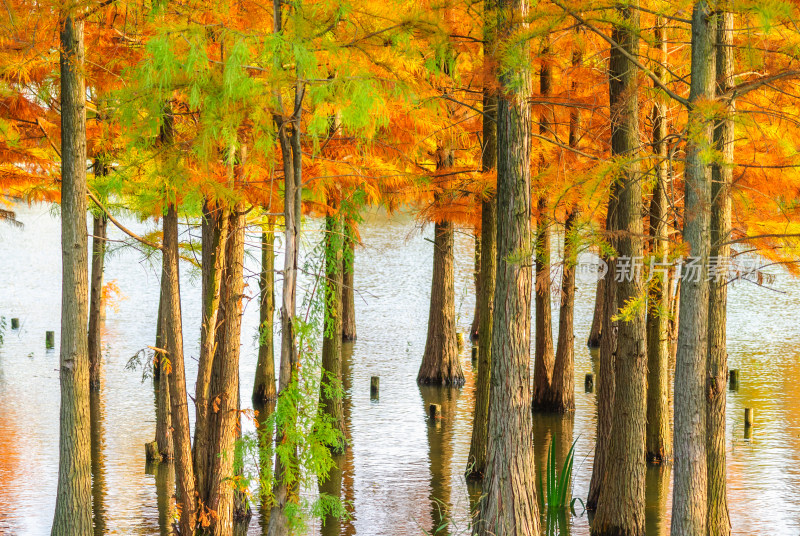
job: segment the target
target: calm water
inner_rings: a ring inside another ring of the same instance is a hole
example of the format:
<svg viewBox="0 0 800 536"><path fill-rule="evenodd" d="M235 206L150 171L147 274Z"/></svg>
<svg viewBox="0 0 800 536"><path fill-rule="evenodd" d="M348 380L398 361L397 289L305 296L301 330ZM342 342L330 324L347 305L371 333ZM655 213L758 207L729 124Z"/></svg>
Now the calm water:
<svg viewBox="0 0 800 536"><path fill-rule="evenodd" d="M468 385L459 390L417 387L415 380L425 341L432 257L431 228L420 231L411 218L400 216L390 220L378 215L369 217L360 230L365 247L357 251L356 270L358 341L345 347L346 403L352 447L342 461L341 493L352 505L352 519L322 532L367 535L417 535L439 525L442 505L448 505L452 522L441 534L468 534L469 494L463 475L469 448L473 399L473 371L467 346L461 354ZM48 535L54 507L58 461L58 353L44 350L44 331L59 331L60 291L60 223L45 207L20 207L17 213L25 228L0 227L0 273L5 274L0 300L0 316L20 318L19 331L6 330L0 357L0 535ZM731 367L741 369L741 389L728 397L728 479L731 516L735 534L798 535L800 526L800 400L795 394L800 378L800 354L796 312L800 304L800 286L785 275L774 282L781 292L769 291L748 283L735 284L730 292L729 345ZM164 466L154 474L146 473L143 444L154 439L153 385L125 366L131 356L154 341L161 257L147 258L131 248L114 252L107 262L106 281L114 281L122 294L108 310L104 336L105 388L92 407L100 423L94 447L102 454L94 508L102 514L100 534L159 535L166 520L159 518L159 503L171 478ZM534 417L537 464L542 467L552 434L564 446L577 439L573 494L585 498L590 478L596 414L594 394L583 394L583 376L597 366L584 345L591 320L595 286L590 280L579 281L575 317L577 410L572 418ZM189 384L194 385L199 336L199 274L184 266L182 292ZM456 235L456 303L460 331L467 331L474 305L472 282L472 237L462 233ZM670 506L670 472L666 469L648 471L648 535L668 534ZM257 301L245 302L241 366L243 403L249 400L256 358ZM440 426L429 426L424 409L433 402L442 404L444 417ZM755 407L756 425L749 440L744 438L743 407ZM584 515L570 519L570 534L588 535L588 518ZM373 374L381 377L380 401L370 401L369 379ZM256 512L247 533L262 534ZM252 297L257 291L257 281L250 277L246 291ZM313 231L306 234L308 250L320 236ZM154 226L128 222L141 232ZM250 258L248 269L256 274L257 262ZM319 522L312 522L311 533L320 533ZM111 239L122 239L121 234L110 228Z"/></svg>

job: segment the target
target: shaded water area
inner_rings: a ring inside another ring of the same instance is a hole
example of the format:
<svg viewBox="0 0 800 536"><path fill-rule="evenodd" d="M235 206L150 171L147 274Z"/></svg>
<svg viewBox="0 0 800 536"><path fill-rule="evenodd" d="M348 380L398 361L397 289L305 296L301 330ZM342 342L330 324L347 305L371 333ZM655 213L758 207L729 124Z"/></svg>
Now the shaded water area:
<svg viewBox="0 0 800 536"><path fill-rule="evenodd" d="M439 534L468 534L470 495L463 475L469 449L473 400L473 367L468 343L460 352L467 383L462 389L419 388L415 381L425 342L432 261L431 227L420 231L411 217L371 215L360 229L364 247L357 250L355 275L358 341L344 347L345 406L351 445L331 483L350 504L351 519L324 526L312 520L310 534L417 535L444 525ZM20 330L7 329L0 353L0 535L48 535L54 509L58 464L58 352L45 349L45 330L55 330L58 348L60 297L60 221L45 207L17 208L24 230L0 226L0 273L5 274L0 297L0 316L20 319ZM773 285L783 292L771 291L740 282L731 288L728 330L730 366L741 370L741 388L728 396L728 478L730 511L735 534L798 535L800 528L800 398L794 394L800 385L800 349L796 313L800 307L800 286L787 276L779 276ZM92 400L93 450L96 454L94 504L97 534L166 535L166 503L175 476L167 464L147 473L143 445L154 438L155 419L152 382L124 366L137 351L154 343L161 257L144 260L141 253L128 249L115 252L106 263L105 281L114 281L121 294L107 308L104 338L104 389ZM576 413L569 417L535 416L534 435L537 469L544 465L551 436L557 437L559 460L575 439L574 496L586 497L591 473L596 414L595 395L582 392L584 375L598 368L585 345L595 299L593 280L578 281L575 320L576 344ZM467 332L473 314L473 240L467 233L456 234L456 304L460 331ZM184 265L182 287L188 382L194 386L199 342L199 274ZM670 511L670 468L648 470L648 536L668 534ZM242 404L249 404L256 359L257 299L246 300L242 336L241 380ZM248 260L247 296L257 294L257 257ZM588 535L588 517L584 514L570 519L569 534ZM743 407L754 407L756 423L749 438L744 438ZM429 403L441 403L443 415L440 424L429 424L425 409ZM369 382L372 375L380 376L380 400L370 401ZM257 504L247 534L262 534ZM307 253L321 235L313 230L306 234ZM126 222L141 232L155 225ZM120 240L123 235L110 227L110 238ZM257 236L248 237L250 247L258 246Z"/></svg>

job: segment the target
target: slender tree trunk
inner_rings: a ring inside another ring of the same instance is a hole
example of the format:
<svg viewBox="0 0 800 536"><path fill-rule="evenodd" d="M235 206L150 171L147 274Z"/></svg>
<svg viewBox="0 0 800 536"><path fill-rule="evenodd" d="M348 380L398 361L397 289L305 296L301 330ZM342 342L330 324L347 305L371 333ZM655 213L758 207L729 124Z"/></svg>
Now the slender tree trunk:
<svg viewBox="0 0 800 536"><path fill-rule="evenodd" d="M727 364L726 328L727 304L727 262L731 254L730 246L725 243L730 239L731 225L731 192L734 152L734 129L733 118L735 107L733 100L725 103L725 112L715 125L714 134L715 148L721 156L721 161L712 165L710 238L711 246L710 253L711 259L716 259L717 272L709 280L709 307L707 383L707 436L708 492L708 536L728 536L732 533L727 503L725 423ZM733 84L734 65L733 44L733 13L726 11L717 13L716 60L716 84L718 92L725 93Z"/></svg>
<svg viewBox="0 0 800 536"><path fill-rule="evenodd" d="M192 462L192 451L183 349L182 320L180 298L178 241L178 224L177 211L174 205L170 205L163 219L163 251L162 290L165 301L164 317L167 358L171 367L168 375L175 458L178 499L181 509L179 524L182 536L193 535L195 531L196 505L194 468Z"/></svg>
<svg viewBox="0 0 800 536"><path fill-rule="evenodd" d="M214 398L209 414L209 433L211 440L208 486L207 490L200 490L202 496L207 496L206 506L215 513L209 532L216 536L225 536L233 532L234 491L230 480L234 477L234 457L235 442L238 435L239 379L239 366L243 286L243 273L245 214L243 203L239 203L232 212L229 221L228 238L226 242L226 264L224 269L223 316L222 335L218 343L221 349L215 360L211 386Z"/></svg>
<svg viewBox="0 0 800 536"><path fill-rule="evenodd" d="M157 325L155 347L159 349L154 356L153 371L153 379L155 387L156 405L156 428L155 437L159 452L163 460L174 460L174 445L172 433L171 403L168 374L169 374L168 359L163 352L166 344L165 329L166 316L164 312L166 301L164 297L164 288L161 284L159 303L159 308L157 316Z"/></svg>
<svg viewBox="0 0 800 536"><path fill-rule="evenodd" d="M86 323L88 312L87 296L88 292L88 241L86 224L87 198L86 165L86 128L83 19L65 10L60 19L60 37L62 189L61 203L62 285L60 367L60 389L59 470L55 512L52 530L52 535L87 536L92 533L89 362Z"/></svg>
<svg viewBox="0 0 800 536"><path fill-rule="evenodd" d="M533 410L546 409L548 402L552 397L551 388L554 360L554 353L552 335L551 285L550 268L551 226L547 214L548 206L546 193L539 193L535 251L536 260L535 291L535 345L533 399ZM540 73L540 96L546 100L551 93L552 79L552 69L546 60L542 65ZM545 137L551 137L554 123L551 111L545 107L540 115L539 124L539 134ZM547 165L542 156L539 164L542 171ZM545 45L542 54L549 55L549 46Z"/></svg>
<svg viewBox="0 0 800 536"><path fill-rule="evenodd" d="M274 218L271 217L269 223L263 226L261 237L262 267L259 283L260 288L259 341L259 348L255 379L252 397L254 403L265 403L276 398L276 382L274 356L274 278Z"/></svg>
<svg viewBox="0 0 800 536"><path fill-rule="evenodd" d="M497 255L497 206L495 197L481 202L481 246L479 283L476 297L479 318L478 335L478 369L476 378L473 426L466 475L469 480L479 480L483 478L486 469L488 434L488 418L490 386L493 312L496 277ZM497 98L492 85L496 77L492 61L487 60L484 65L483 113L482 130L482 171L489 172L497 167ZM484 58L490 58L495 52L494 24L488 18L494 14L495 0L484 0Z"/></svg>
<svg viewBox="0 0 800 536"><path fill-rule="evenodd" d="M606 479L591 528L592 535L622 536L643 536L645 528L645 436L647 381L646 327L644 306L629 310L618 323L614 376L615 386L612 431ZM627 305L645 295L643 273L634 264L643 258L643 211L641 179L637 155L639 148L637 69L618 49L612 48L609 62L612 124L612 154L628 160L620 177L616 222L620 231L618 242L619 262L630 263L628 273L620 275L616 290L617 310L624 311ZM612 27L612 37L630 54L637 55L639 23L638 1L617 8L626 25Z"/></svg>
<svg viewBox="0 0 800 536"><path fill-rule="evenodd" d="M331 448L337 453L342 453L346 448L345 425L341 393L336 392L341 389L342 375L341 350L342 342L342 270L343 264L341 215L335 214L326 217L325 252L325 275L324 290L325 322L322 349L322 374L319 396L321 411L328 415L335 430L340 433L340 442Z"/></svg>
<svg viewBox="0 0 800 536"><path fill-rule="evenodd" d="M530 73L525 67L501 74L497 120L498 210L497 279L494 305L490 403L488 430L488 457L478 520L474 525L474 534L498 536L539 536L540 528L533 451L529 356L530 352L531 274L530 260L532 253L530 220L531 216L530 171L530 107L528 102L531 92ZM527 27L528 5L525 0L501 0L498 4L498 35L506 39ZM520 53L524 56L529 52L523 43Z"/></svg>
<svg viewBox="0 0 800 536"><path fill-rule="evenodd" d="M683 268L682 278L680 324L675 375L674 442L675 455L671 536L705 535L707 527L707 492L706 411L706 386L708 343L709 287L707 278L710 243L711 173L704 154L711 147L713 120L706 117L706 112L697 109L697 104L714 98L715 80L715 59L714 50L716 22L711 5L702 0L694 4L692 19L691 80L689 99L693 106L689 114L689 134L686 150L684 218L684 241L688 243L691 256Z"/></svg>
<svg viewBox="0 0 800 536"><path fill-rule="evenodd" d="M476 300L475 303L473 318L470 330L470 340L474 342L478 340L478 336L480 323L480 314L479 303L477 297L481 292L480 288L481 282L480 276L481 256L481 238L480 233L476 232L474 236L474 267L473 276Z"/></svg>
<svg viewBox="0 0 800 536"><path fill-rule="evenodd" d="M650 276L647 319L648 371L646 446L646 458L649 463L660 464L669 463L672 453L672 444L670 432L670 413L669 320L669 275L665 264L663 269L654 269ZM651 255L654 263L666 263L669 251L667 217L667 144L666 105L662 102L656 102L653 107L653 151L657 159L655 166L655 184L649 209L649 229L652 242ZM655 31L656 46L660 51L660 62L654 67L656 76L662 77L667 58L665 19L658 18Z"/></svg>
<svg viewBox="0 0 800 536"><path fill-rule="evenodd" d="M195 388L195 404L196 418L194 434L194 465L198 492L203 493L210 489L209 481L213 436L209 431L212 405L211 394L212 373L215 367L216 356L221 352L222 346L219 335L224 329L223 325L224 319L220 317L221 300L224 274L226 265L227 241L229 237L229 209L206 199L203 209L202 230L202 287L201 291L203 307L202 314L200 355L198 365L198 373Z"/></svg>
<svg viewBox="0 0 800 536"><path fill-rule="evenodd" d="M558 343L554 365L550 398L547 405L547 409L559 413L575 411L574 385L574 320L575 284L578 247L578 237L576 232L575 225L578 214L576 209L572 208L568 214L565 226L564 262L562 280Z"/></svg>
<svg viewBox="0 0 800 536"><path fill-rule="evenodd" d="M597 280L596 289L596 296L593 317L587 344L588 348L599 348L601 344L602 330L604 323L603 313L604 293L606 282L606 278L601 278Z"/></svg>
<svg viewBox="0 0 800 536"><path fill-rule="evenodd" d="M342 310L342 337L343 341L355 341L357 337L355 314L354 270L355 262L355 231L353 222L345 222L345 247L343 267Z"/></svg>
<svg viewBox="0 0 800 536"><path fill-rule="evenodd" d="M614 276L616 270L614 256L603 259L608 268L604 281L602 296L603 300L603 312L601 316L604 322L602 330L604 336L600 339L599 362L597 377L597 429L594 462L587 503L587 510L596 510L604 484L608 465L609 448L611 439L615 386L614 372L617 347L617 324L614 318L616 314L616 284ZM606 222L607 241L612 249L616 249L617 209L617 201L618 189L616 185L612 185L609 195Z"/></svg>
<svg viewBox="0 0 800 536"><path fill-rule="evenodd" d="M454 256L454 232L452 223L446 220L435 224L434 253L430 305L426 345L417 379L418 384L464 385L464 377L458 355L455 320Z"/></svg>
<svg viewBox="0 0 800 536"><path fill-rule="evenodd" d="M101 386L102 364L102 353L101 349L102 339L101 333L103 320L102 315L103 302L102 297L104 264L105 256L105 245L107 226L107 218L103 215L94 215L93 222L92 257L88 341L88 349L90 365L90 386L92 390L99 390Z"/></svg>
<svg viewBox="0 0 800 536"><path fill-rule="evenodd" d="M288 394L297 378L298 364L298 354L295 333L296 288L298 264L298 242L301 229L301 211L302 189L300 130L303 92L300 87L295 86L295 112L288 122L280 114L274 116L278 132L283 164L284 185L285 255L281 315L281 330L282 338L278 400L279 411L282 404L294 404ZM289 532L289 521L286 510L290 503L296 503L298 499L295 487L287 477L286 472L292 470L282 463L280 457L276 456L274 474L273 499L267 536L287 536ZM290 431L296 426L296 422L282 422L276 432L276 442L286 442ZM275 0L276 26L275 31L280 35L281 5L280 0Z"/></svg>

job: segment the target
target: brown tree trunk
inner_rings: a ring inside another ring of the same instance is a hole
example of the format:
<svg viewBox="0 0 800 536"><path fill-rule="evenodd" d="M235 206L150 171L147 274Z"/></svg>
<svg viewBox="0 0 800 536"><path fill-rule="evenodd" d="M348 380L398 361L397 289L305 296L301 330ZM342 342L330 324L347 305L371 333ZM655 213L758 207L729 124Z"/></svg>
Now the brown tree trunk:
<svg viewBox="0 0 800 536"><path fill-rule="evenodd" d="M274 218L271 216L269 223L263 226L261 237L262 267L259 283L260 291L259 326L259 344L258 359L252 397L254 404L263 404L276 398L276 382L274 356L274 271Z"/></svg>
<svg viewBox="0 0 800 536"><path fill-rule="evenodd" d="M88 348L90 367L90 389L99 390L101 386L102 366L102 353L101 349L102 339L101 333L103 321L102 309L103 305L102 295L104 262L105 258L105 245L107 226L107 219L104 214L93 216L93 225L91 283L89 313Z"/></svg>
<svg viewBox="0 0 800 536"><path fill-rule="evenodd" d="M587 344L588 348L599 348L601 344L602 332L602 327L604 323L603 313L604 293L606 282L606 278L601 278L597 280L595 297L596 295L593 317Z"/></svg>
<svg viewBox="0 0 800 536"><path fill-rule="evenodd" d="M476 232L474 236L474 265L473 276L476 300L474 309L473 318L470 329L470 341L474 342L478 340L478 336L480 323L480 311L477 297L481 292L480 288L481 282L480 276L481 256L481 234Z"/></svg>
<svg viewBox="0 0 800 536"><path fill-rule="evenodd" d="M648 370L646 447L646 458L649 463L658 464L668 463L672 455L672 445L670 429L670 404L669 327L669 275L665 264L661 270L654 269L650 274L647 320ZM666 105L662 102L656 102L653 107L653 151L657 159L655 166L655 184L649 209L649 229L652 245L650 254L654 263L666 263L669 251L667 216L667 198L666 191L668 178L666 137L667 133L666 116ZM660 63L656 64L654 73L662 77L667 57L665 20L658 18L655 31L656 45L660 52Z"/></svg>
<svg viewBox="0 0 800 536"><path fill-rule="evenodd" d="M609 62L612 123L612 154L628 160L620 178L616 222L620 233L618 241L619 263L627 259L631 264L627 274L620 275L616 291L617 309L623 317L618 322L614 377L615 385L612 430L606 479L591 528L592 535L624 536L643 536L645 528L645 436L647 381L647 364L645 307L638 307L625 311L627 305L645 295L642 270L633 265L643 258L643 210L641 178L637 156L639 148L637 69L618 49L612 48ZM612 27L612 37L630 54L637 55L639 23L638 0L617 9L626 24Z"/></svg>
<svg viewBox="0 0 800 536"><path fill-rule="evenodd" d="M481 246L479 284L476 300L479 311L478 342L478 367L476 379L473 426L466 475L468 480L479 480L483 478L486 468L488 433L488 418L490 387L492 331L497 259L497 206L495 197L481 202ZM494 11L495 0L484 0L484 56L488 60L484 64L483 114L482 127L482 170L487 173L495 169L497 164L497 98L492 87L495 76L493 64L489 59L495 52L494 24L488 18Z"/></svg>
<svg viewBox="0 0 800 536"><path fill-rule="evenodd" d="M707 401L707 437L708 519L707 536L729 536L732 532L727 502L725 423L727 366L726 326L727 306L727 262L731 254L730 246L725 243L730 240L731 224L731 203L730 190L732 183L734 148L734 130L733 117L736 107L732 100L725 103L725 112L715 125L714 134L715 147L721 157L721 161L712 164L710 240L711 244L710 257L717 260L717 271L709 280L708 360L706 385ZM716 60L716 84L718 92L725 93L733 84L734 63L733 46L733 13L726 11L717 13Z"/></svg>
<svg viewBox="0 0 800 536"><path fill-rule="evenodd" d="M211 488L209 481L213 435L209 432L212 406L211 393L212 373L215 367L216 356L220 354L222 348L220 333L224 331L223 321L220 314L222 290L226 264L227 242L229 238L230 210L207 199L203 208L202 227L202 314L200 355L198 363L198 373L195 388L195 402L196 418L194 434L194 465L198 492L202 494Z"/></svg>
<svg viewBox="0 0 800 536"><path fill-rule="evenodd" d="M530 263L531 250L530 127L530 73L525 67L501 74L497 116L498 184L497 200L498 228L497 280L494 306L490 401L488 431L488 457L478 517L472 532L482 536L539 536L540 528L533 451L529 356L532 277ZM498 35L505 40L527 27L528 3L520 0L501 0L498 4ZM520 53L524 56L528 53L527 46L522 44Z"/></svg>
<svg viewBox="0 0 800 536"><path fill-rule="evenodd" d="M174 460L174 445L172 433L171 404L168 375L169 371L168 359L163 352L166 344L165 331L165 323L166 317L164 313L166 302L164 298L164 288L162 284L160 293L155 346L157 350L154 356L153 369L153 379L155 388L156 404L156 428L155 437L159 452L163 460Z"/></svg>
<svg viewBox="0 0 800 536"><path fill-rule="evenodd" d="M464 384L464 376L458 356L456 337L455 313L454 264L454 232L452 223L446 220L435 224L434 253L430 305L426 345L417 379L418 383L423 385L432 384L460 386Z"/></svg>
<svg viewBox="0 0 800 536"><path fill-rule="evenodd" d="M617 324L614 318L617 312L616 305L615 257L603 257L608 269L604 277L603 292L603 312L601 316L604 322L602 330L604 334L600 341L599 358L599 365L597 373L597 429L594 462L587 503L587 510L596 510L605 480L608 463L609 447L611 438L615 387L614 371L617 346ZM618 189L616 185L612 185L609 195L606 220L606 228L607 242L612 249L616 248L616 237L617 201Z"/></svg>
<svg viewBox="0 0 800 536"><path fill-rule="evenodd" d="M182 535L193 535L195 531L196 511L195 480L192 456L191 435L188 411L188 402L183 351L182 324L180 297L177 211L174 205L170 205L163 219L163 251L162 290L165 301L164 312L166 347L170 371L168 375L175 456L178 503L182 506L179 524Z"/></svg>
<svg viewBox="0 0 800 536"><path fill-rule="evenodd" d="M536 269L535 282L535 342L533 400L533 410L546 410L549 401L552 397L551 388L554 360L554 353L552 335L551 283L550 270L551 226L547 213L548 207L547 196L541 192L538 201L538 211L535 244L535 265ZM546 60L542 65L540 73L540 96L546 100L551 93L552 79L552 69ZM544 137L551 137L554 121L551 111L545 107L540 115L539 124L539 133ZM542 171L547 165L542 156L539 164ZM542 54L549 55L549 46L545 45Z"/></svg>
<svg viewBox="0 0 800 536"><path fill-rule="evenodd" d="M564 262L563 266L559 326L558 344L555 358L550 395L546 409L561 413L574 411L575 407L574 386L574 320L575 283L578 247L578 238L575 225L578 214L574 207L568 214L565 225L565 231Z"/></svg>
<svg viewBox="0 0 800 536"><path fill-rule="evenodd" d="M684 221L683 237L690 249L690 258L683 268L680 304L680 324L675 375L674 434L674 476L671 536L690 536L707 534L707 492L706 409L706 385L708 348L709 288L707 279L710 242L711 171L707 163L705 154L712 145L713 119L709 119L704 111L697 109L697 103L714 99L715 79L715 59L714 50L716 22L711 6L703 0L694 4L692 19L691 80L689 100L693 104L689 114L689 131L694 134L688 138L686 147Z"/></svg>
<svg viewBox="0 0 800 536"><path fill-rule="evenodd" d="M59 470L55 512L51 533L55 536L87 536L92 533L89 360L86 321L88 313L88 241L86 223L87 199L86 164L86 123L84 67L84 43L83 20L79 15L65 9L60 15L61 137L61 206L62 282L60 368Z"/></svg>
<svg viewBox="0 0 800 536"><path fill-rule="evenodd" d="M354 223L350 222L345 222L345 246L343 266L342 311L342 341L355 341L357 337L355 314L354 270L355 262L355 234Z"/></svg>
<svg viewBox="0 0 800 536"><path fill-rule="evenodd" d="M343 264L341 215L335 214L326 217L325 250L325 266L324 299L325 314L322 350L322 373L319 398L321 411L329 417L333 427L340 435L339 442L331 447L334 452L343 453L347 445L345 434L346 428L344 418L341 391L342 383L342 366L341 357L342 335L342 270Z"/></svg>

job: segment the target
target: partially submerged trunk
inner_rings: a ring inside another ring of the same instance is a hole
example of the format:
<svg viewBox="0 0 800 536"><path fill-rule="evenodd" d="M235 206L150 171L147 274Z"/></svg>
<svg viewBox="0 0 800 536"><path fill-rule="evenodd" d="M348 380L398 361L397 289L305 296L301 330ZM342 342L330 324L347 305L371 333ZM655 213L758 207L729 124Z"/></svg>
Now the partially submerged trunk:
<svg viewBox="0 0 800 536"><path fill-rule="evenodd" d="M670 404L669 327L669 276L667 263L669 250L667 216L667 188L668 172L666 135L667 131L665 102L656 102L653 107L653 151L657 159L655 166L655 183L649 209L649 231L651 243L650 255L656 267L650 275L647 318L648 372L646 446L646 458L649 463L658 464L668 463L672 455L672 441L670 427ZM664 19L659 18L656 27L656 44L660 52L662 64L666 62L667 50ZM660 78L663 74L664 66L656 63L655 72Z"/></svg>
<svg viewBox="0 0 800 536"><path fill-rule="evenodd" d="M705 112L697 109L697 104L714 99L715 73L715 61L714 50L716 22L712 6L703 0L694 4L692 19L691 82L689 99L693 106L689 113L689 130L695 134L687 139L685 172L684 225L683 236L690 249L690 256L682 274L680 323L675 374L674 435L674 475L671 536L689 536L706 533L707 525L706 375L708 351L709 287L707 279L710 241L711 172L705 154L712 145L713 119L708 118Z"/></svg>
<svg viewBox="0 0 800 536"><path fill-rule="evenodd" d="M232 211L229 220L228 237L226 243L226 258L221 306L222 326L217 342L219 351L215 357L210 390L214 394L209 413L209 430L210 442L207 488L198 490L201 497L205 498L205 506L217 514L212 518L210 533L217 536L232 534L234 521L234 491L233 487L235 442L238 436L239 402L239 367L243 289L244 285L243 276L245 213L243 203L238 203Z"/></svg>
<svg viewBox="0 0 800 536"><path fill-rule="evenodd" d="M84 66L84 24L81 15L66 9L60 15L61 161L61 226L62 272L61 331L59 371L60 383L59 442L59 468L55 511L51 534L55 536L88 536L92 533L89 358L86 324L88 312L88 241L86 223L87 198L86 163L86 124Z"/></svg>
<svg viewBox="0 0 800 536"><path fill-rule="evenodd" d="M645 307L628 306L644 295L644 280L642 271L630 265L627 272L616 284L616 308L622 318L618 321L614 376L615 385L611 441L605 480L591 528L592 535L616 536L620 535L643 536L645 527L645 437L647 378L647 367ZM609 64L612 119L611 147L612 154L627 160L619 178L616 225L619 231L618 248L620 262L636 262L643 257L643 212L641 175L637 154L640 146L637 68L617 48L612 48ZM638 0L617 9L625 25L612 26L612 36L628 54L635 55L638 50L639 13Z"/></svg>
<svg viewBox="0 0 800 536"><path fill-rule="evenodd" d="M575 227L578 212L574 208L569 211L566 221L565 231L564 259L561 290L558 343L554 365L551 390L547 406L548 410L560 413L574 411L575 407L574 386L574 320L575 284L578 248L578 238Z"/></svg>
<svg viewBox="0 0 800 536"><path fill-rule="evenodd" d="M486 469L488 434L488 418L490 386L493 312L496 276L497 256L497 206L496 197L481 202L481 246L479 283L476 300L479 311L478 342L478 363L475 387L474 415L470 449L466 472L467 480L479 480L483 478ZM487 173L496 168L497 162L497 98L491 85L494 75L492 61L485 61L484 72L482 139L482 170ZM490 57L494 52L494 25L486 19L484 23L484 57ZM484 10L487 19L494 8L494 0L484 0Z"/></svg>
<svg viewBox="0 0 800 536"><path fill-rule="evenodd" d="M480 323L480 311L477 297L481 292L480 286L481 284L480 272L481 260L481 234L476 232L474 236L474 264L473 277L476 300L473 314L473 318L470 329L470 341L474 342L478 340L479 327Z"/></svg>
<svg viewBox="0 0 800 536"><path fill-rule="evenodd" d="M88 350L90 366L90 389L99 390L101 386L102 366L102 334L103 316L102 312L103 304L103 276L105 256L105 245L108 219L102 214L93 216L92 260L91 271L91 283L89 313L88 342ZM96 161L95 166L99 166ZM100 170L97 168L96 173Z"/></svg>
<svg viewBox="0 0 800 536"><path fill-rule="evenodd" d="M153 377L156 400L156 430L155 437L159 453L163 460L172 460L174 456L174 447L172 430L171 405L168 376L169 372L168 358L164 352L166 340L165 335L165 317L164 310L166 303L164 299L164 289L162 284L160 294L155 347L155 352L153 366Z"/></svg>
<svg viewBox="0 0 800 536"><path fill-rule="evenodd" d="M454 231L452 222L444 221L435 223L435 231L430 306L426 344L417 379L418 384L428 385L432 384L460 386L464 384L464 377L459 358L456 338L454 272Z"/></svg>
<svg viewBox="0 0 800 536"><path fill-rule="evenodd" d="M355 314L354 268L355 266L355 234L354 223L350 222L345 222L345 245L343 267L342 310L342 341L355 341L357 337Z"/></svg>
<svg viewBox="0 0 800 536"><path fill-rule="evenodd" d="M164 307L166 348L170 371L168 375L175 456L176 481L180 511L179 527L182 535L193 535L195 531L196 511L195 478L192 460L192 451L183 349L182 320L180 298L177 210L174 205L169 205L167 212L163 219L163 251L162 290L165 301Z"/></svg>
<svg viewBox="0 0 800 536"><path fill-rule="evenodd" d="M731 200L730 191L732 183L735 138L733 120L735 105L732 100L725 103L724 115L716 122L714 133L714 144L722 160L712 165L710 241L710 258L717 261L715 273L709 279L709 307L707 383L707 437L706 441L708 476L708 536L729 536L732 532L727 502L725 423L727 366L726 324L727 308L727 263L731 254L730 241L731 225ZM725 11L717 13L716 60L716 83L718 92L725 93L733 84L734 62L733 49L733 13Z"/></svg>
<svg viewBox="0 0 800 536"><path fill-rule="evenodd" d="M342 355L341 351L342 341L342 265L343 261L342 246L342 226L339 214L326 216L325 251L324 311L324 328L322 350L322 373L319 398L321 411L329 417L333 427L340 435L339 442L331 447L334 452L341 453L346 449L346 424L344 420L341 387L342 389Z"/></svg>
<svg viewBox="0 0 800 536"><path fill-rule="evenodd" d="M263 404L276 398L276 382L274 356L274 310L275 306L274 289L274 220L272 216L268 223L263 226L261 236L262 267L259 282L260 293L259 308L259 343L258 358L252 398L254 404Z"/></svg>
<svg viewBox="0 0 800 536"><path fill-rule="evenodd" d="M473 527L473 534L499 536L538 536L540 524L533 453L529 357L532 272L530 265L531 252L530 123L530 75L526 68L502 74L497 119L498 174L497 211L498 216L497 275L494 308L491 371L493 386L490 392L488 457L478 517ZM516 0L499 2L498 36L508 39L518 31L526 29L527 3ZM521 45L522 56L528 53L526 45Z"/></svg>

